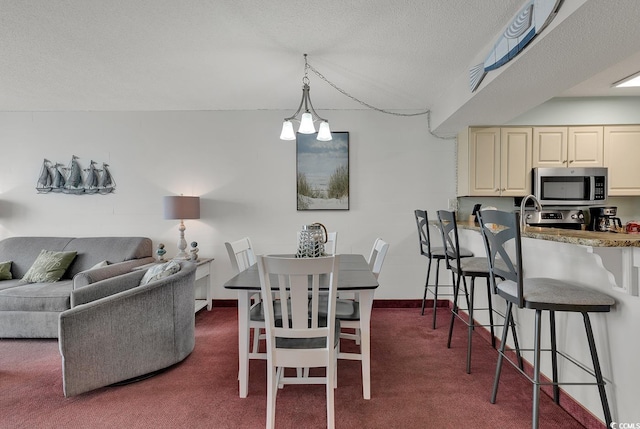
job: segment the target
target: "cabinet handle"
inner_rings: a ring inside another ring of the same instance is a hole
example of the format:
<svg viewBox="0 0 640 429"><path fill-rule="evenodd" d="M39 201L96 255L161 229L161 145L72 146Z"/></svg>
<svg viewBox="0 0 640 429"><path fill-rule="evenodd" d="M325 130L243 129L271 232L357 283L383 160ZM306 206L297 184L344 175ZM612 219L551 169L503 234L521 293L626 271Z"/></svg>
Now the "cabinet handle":
<svg viewBox="0 0 640 429"><path fill-rule="evenodd" d="M565 164L569 161L565 160L561 162L563 163L564 164Z"/></svg>
<svg viewBox="0 0 640 429"><path fill-rule="evenodd" d="M506 190L506 188L504 188L500 191L505 192Z"/></svg>
<svg viewBox="0 0 640 429"><path fill-rule="evenodd" d="M569 163L573 163L574 161L575 160L570 160Z"/></svg>

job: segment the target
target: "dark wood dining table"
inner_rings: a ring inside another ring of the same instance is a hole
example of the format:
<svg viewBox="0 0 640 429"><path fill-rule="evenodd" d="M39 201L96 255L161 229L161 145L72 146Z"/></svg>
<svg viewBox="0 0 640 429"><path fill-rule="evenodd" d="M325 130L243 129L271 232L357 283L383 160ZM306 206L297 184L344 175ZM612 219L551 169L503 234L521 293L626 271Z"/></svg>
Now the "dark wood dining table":
<svg viewBox="0 0 640 429"><path fill-rule="evenodd" d="M338 281L338 292L356 292L359 296L360 315L361 357L363 392L364 399L370 399L371 395L370 380L370 319L375 291L379 284L372 272L364 256L359 254L340 254ZM251 304L250 296L260 291L260 280L257 265L255 264L231 278L224 285L225 289L238 291L239 370L239 395L242 399L248 396L249 367L249 345L250 341L249 312Z"/></svg>

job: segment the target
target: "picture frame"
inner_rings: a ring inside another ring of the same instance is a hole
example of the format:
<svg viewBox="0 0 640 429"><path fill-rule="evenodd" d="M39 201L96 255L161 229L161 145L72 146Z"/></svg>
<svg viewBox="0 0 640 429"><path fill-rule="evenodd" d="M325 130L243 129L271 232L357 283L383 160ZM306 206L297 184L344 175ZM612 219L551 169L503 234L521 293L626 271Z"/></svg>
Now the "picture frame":
<svg viewBox="0 0 640 429"><path fill-rule="evenodd" d="M349 210L349 132L332 132L332 141L317 141L317 134L307 134L297 133L296 140L297 211L316 210Z"/></svg>

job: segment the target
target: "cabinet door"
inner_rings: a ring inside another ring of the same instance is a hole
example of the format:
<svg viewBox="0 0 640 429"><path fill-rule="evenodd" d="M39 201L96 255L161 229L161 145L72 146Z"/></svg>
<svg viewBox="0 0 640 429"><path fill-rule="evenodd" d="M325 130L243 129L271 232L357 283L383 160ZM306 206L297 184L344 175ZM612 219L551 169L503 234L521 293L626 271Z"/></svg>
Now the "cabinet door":
<svg viewBox="0 0 640 429"><path fill-rule="evenodd" d="M568 127L568 167L599 167L603 166L603 156L604 152L603 137L603 127L599 126L587 126L583 127Z"/></svg>
<svg viewBox="0 0 640 429"><path fill-rule="evenodd" d="M604 164L608 169L609 188L608 191L610 196L640 196L640 170L638 160L640 160L640 126L635 125L633 126L604 126Z"/></svg>
<svg viewBox="0 0 640 429"><path fill-rule="evenodd" d="M501 196L525 196L531 193L532 140L532 128L501 128L500 175L500 188Z"/></svg>
<svg viewBox="0 0 640 429"><path fill-rule="evenodd" d="M533 146L532 167L566 167L568 162L567 158L568 148L568 131L567 127L535 127L533 130Z"/></svg>
<svg viewBox="0 0 640 429"><path fill-rule="evenodd" d="M469 182L470 188L468 193L472 196L500 196L500 128L471 128L469 132L469 167L470 173Z"/></svg>

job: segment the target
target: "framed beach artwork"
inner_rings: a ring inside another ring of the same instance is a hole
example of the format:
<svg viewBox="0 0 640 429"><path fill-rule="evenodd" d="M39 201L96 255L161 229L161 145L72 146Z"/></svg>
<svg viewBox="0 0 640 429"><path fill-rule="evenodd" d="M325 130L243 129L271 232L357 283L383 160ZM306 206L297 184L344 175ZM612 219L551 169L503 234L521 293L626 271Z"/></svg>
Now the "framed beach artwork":
<svg viewBox="0 0 640 429"><path fill-rule="evenodd" d="M332 132L332 141L317 141L317 134L305 134L297 133L296 143L297 179L297 210L349 210L349 132Z"/></svg>

